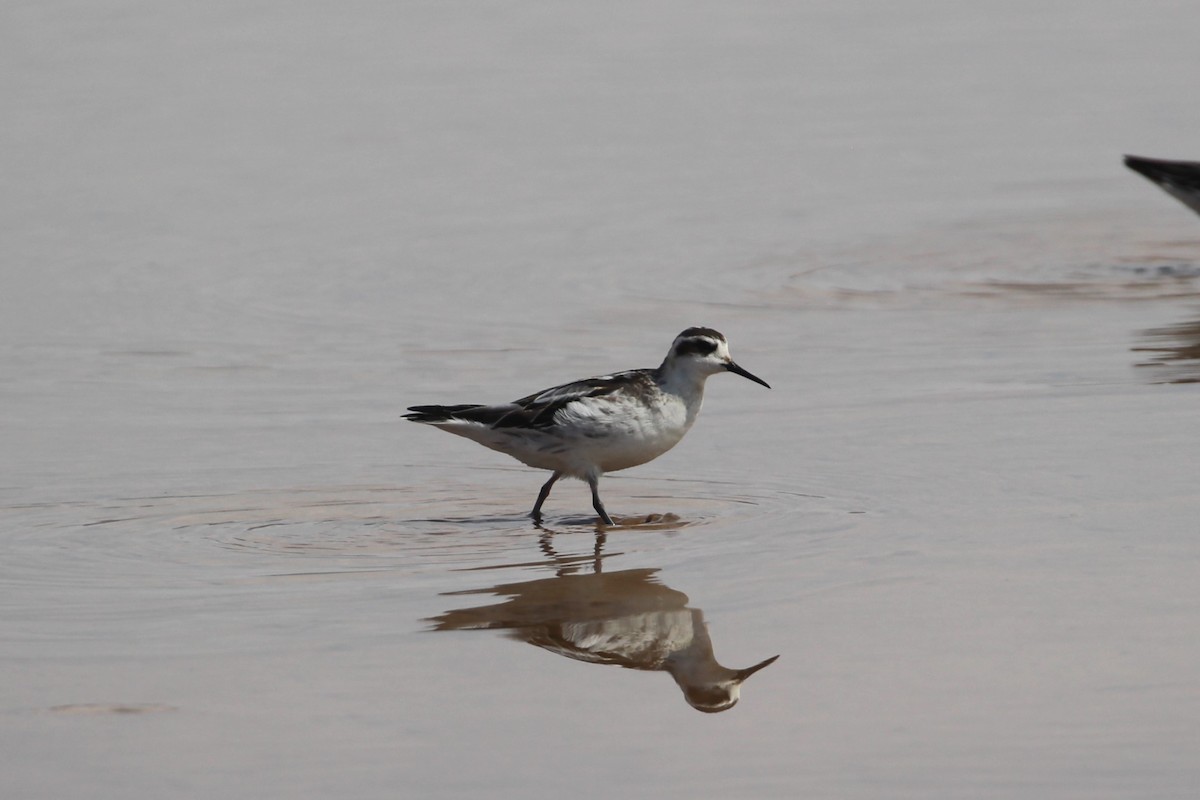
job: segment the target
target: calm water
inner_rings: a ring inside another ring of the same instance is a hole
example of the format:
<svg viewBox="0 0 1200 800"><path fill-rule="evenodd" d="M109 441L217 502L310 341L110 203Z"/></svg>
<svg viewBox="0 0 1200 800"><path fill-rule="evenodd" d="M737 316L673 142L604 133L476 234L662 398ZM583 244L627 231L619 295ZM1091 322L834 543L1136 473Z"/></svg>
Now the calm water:
<svg viewBox="0 0 1200 800"><path fill-rule="evenodd" d="M1200 778L1200 622L1196 406L1200 364L1200 218L1121 165L1122 153L1200 159L1195 3L1118 3L394 4L367 2L323 8L280 3L8 3L0 36L0 554L0 793L11 798L248 797L1192 797ZM560 483L539 529L525 517L545 476L469 443L398 419L409 403L503 401L570 378L658 363L676 332L699 323L725 331L737 360L776 388L718 375L699 424L675 452L603 482L607 508L629 524L598 534L583 483ZM779 655L745 681L736 708L705 715L691 707L725 677Z"/></svg>

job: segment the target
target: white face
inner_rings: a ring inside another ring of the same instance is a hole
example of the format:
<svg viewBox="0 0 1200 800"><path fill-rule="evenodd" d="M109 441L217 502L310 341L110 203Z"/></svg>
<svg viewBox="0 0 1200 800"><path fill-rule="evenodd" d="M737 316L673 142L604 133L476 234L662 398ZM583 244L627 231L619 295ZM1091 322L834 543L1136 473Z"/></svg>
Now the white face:
<svg viewBox="0 0 1200 800"><path fill-rule="evenodd" d="M727 370L727 364L732 362L727 344L724 340L705 335L678 336L672 346L672 358L680 362L687 361L692 368L708 375Z"/></svg>
<svg viewBox="0 0 1200 800"><path fill-rule="evenodd" d="M680 364L686 363L689 368L706 376L725 371L732 372L769 388L769 384L740 367L732 360L727 343L723 336L707 329L689 329L677 337L672 345L671 359Z"/></svg>

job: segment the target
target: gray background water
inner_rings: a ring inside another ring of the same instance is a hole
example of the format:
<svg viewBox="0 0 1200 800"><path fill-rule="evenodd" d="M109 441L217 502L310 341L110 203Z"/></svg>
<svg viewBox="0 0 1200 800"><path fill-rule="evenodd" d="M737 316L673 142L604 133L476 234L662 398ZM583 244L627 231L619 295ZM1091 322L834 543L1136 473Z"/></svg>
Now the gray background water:
<svg viewBox="0 0 1200 800"><path fill-rule="evenodd" d="M0 14L0 737L0 793L9 798L499 796L1194 797L1200 726L1196 377L1200 219L1119 164L1121 153L1200 159L1200 6L1190 2L364 3L7 2ZM506 400L563 380L659 362L675 332L698 323L724 330L739 361L774 385L772 392L729 376L714 378L698 428L670 455L604 481L610 511L674 517L596 537L581 483L555 489L544 535L524 518L543 476L475 446L398 420L408 403ZM739 668L779 653L727 714L698 715L664 674L584 664L488 631L430 632L434 616L506 601L489 588L640 569L704 614L718 661Z"/></svg>

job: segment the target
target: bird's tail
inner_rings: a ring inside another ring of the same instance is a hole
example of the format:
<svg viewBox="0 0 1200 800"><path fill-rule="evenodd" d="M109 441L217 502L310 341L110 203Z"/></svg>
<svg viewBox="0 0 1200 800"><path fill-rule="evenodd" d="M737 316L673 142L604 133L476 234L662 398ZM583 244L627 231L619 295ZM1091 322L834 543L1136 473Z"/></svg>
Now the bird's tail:
<svg viewBox="0 0 1200 800"><path fill-rule="evenodd" d="M1173 184L1179 188L1194 191L1200 190L1200 162L1173 161L1126 155L1124 161L1126 166L1159 184Z"/></svg>
<svg viewBox="0 0 1200 800"><path fill-rule="evenodd" d="M451 405L450 406L436 405L424 405L408 407L410 413L403 415L404 419L416 422L433 424L450 421L456 419L458 414L480 407L475 404Z"/></svg>

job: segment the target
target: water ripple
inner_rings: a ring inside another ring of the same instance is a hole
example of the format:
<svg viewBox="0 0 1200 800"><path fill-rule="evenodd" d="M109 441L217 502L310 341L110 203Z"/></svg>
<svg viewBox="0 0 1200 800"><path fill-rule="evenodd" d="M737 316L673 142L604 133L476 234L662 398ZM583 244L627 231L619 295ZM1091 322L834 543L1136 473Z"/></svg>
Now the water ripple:
<svg viewBox="0 0 1200 800"><path fill-rule="evenodd" d="M6 520L6 563L0 571L0 583L15 587L108 586L123 582L145 587L202 586L245 577L248 570L258 575L345 574L357 572L441 570L529 558L524 542L548 532L565 534L597 531L596 519L586 508L586 492L560 491L557 509L538 527L525 514L537 480L519 489L499 488L485 477L477 482L429 479L422 484L312 487L219 494L124 498L102 503L11 505L0 509ZM623 511L609 535L638 534L677 535L715 525L771 529L768 518L813 501L778 487L713 481L619 478L610 480L610 504Z"/></svg>
<svg viewBox="0 0 1200 800"><path fill-rule="evenodd" d="M1068 301L1103 302L1172 300L1200 297L1200 263L1196 259L1196 240L1147 237L1142 231L1128 229L1128 220L1108 214L1062 215L1051 218L990 220L985 224L953 226L880 241L863 242L817 260L798 253L794 262L804 267L791 275L781 290L771 287L761 298L764 303L789 307L859 307L910 308L988 305L1042 306Z"/></svg>

